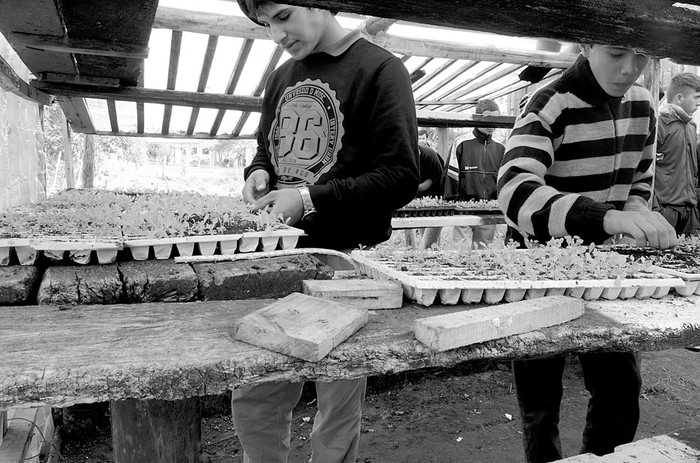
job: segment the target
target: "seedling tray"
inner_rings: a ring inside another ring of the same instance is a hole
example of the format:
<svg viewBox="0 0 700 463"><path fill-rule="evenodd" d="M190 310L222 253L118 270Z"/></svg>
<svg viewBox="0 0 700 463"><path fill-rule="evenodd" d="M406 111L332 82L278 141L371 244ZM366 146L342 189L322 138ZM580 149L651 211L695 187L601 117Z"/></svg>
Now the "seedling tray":
<svg viewBox="0 0 700 463"><path fill-rule="evenodd" d="M669 276L616 279L584 280L511 280L495 278L484 278L477 275L469 275L460 269L443 267L429 271L413 272L397 270L392 263L373 258L373 252L361 251L353 251L351 255L361 271L373 278L399 281L403 288L405 297L425 306L429 306L439 302L446 305L453 305L461 302L466 304L477 303L496 304L502 302L515 302L520 300L553 295L564 295L591 300L603 299L660 298L667 295L671 288L685 287L683 280Z"/></svg>
<svg viewBox="0 0 700 463"><path fill-rule="evenodd" d="M115 262L118 251L122 249L121 238L93 238L62 236L46 236L36 238L0 239L0 266L6 266L10 264L12 255L14 252L20 265L34 265L41 253L50 261L62 261L67 258L71 261L83 265L90 262L94 252L100 265Z"/></svg>
<svg viewBox="0 0 700 463"><path fill-rule="evenodd" d="M167 259L171 257L174 245L179 255L184 257L196 255L207 256L217 254L226 255L259 251L272 251L278 249L286 250L295 248L299 238L305 234L303 230L291 227L287 227L274 230L266 231L245 232L238 234L177 237L165 238L135 238L124 240L124 248L129 249L134 260L145 260L153 257L157 259Z"/></svg>
<svg viewBox="0 0 700 463"><path fill-rule="evenodd" d="M393 217L431 217L450 216L455 214L455 208L452 206L443 206L439 207L407 207L396 210L393 214Z"/></svg>

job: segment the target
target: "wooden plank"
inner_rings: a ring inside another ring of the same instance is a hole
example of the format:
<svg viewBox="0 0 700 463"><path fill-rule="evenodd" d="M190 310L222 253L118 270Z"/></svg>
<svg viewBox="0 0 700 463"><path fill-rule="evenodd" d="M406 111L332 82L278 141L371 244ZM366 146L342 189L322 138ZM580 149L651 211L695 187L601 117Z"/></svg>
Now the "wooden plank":
<svg viewBox="0 0 700 463"><path fill-rule="evenodd" d="M68 84L44 83L37 81L34 85L41 90L52 94L76 97L117 100L159 104L169 104L185 106L260 112L262 101L261 97L178 91L172 90L150 89L138 87L122 87L118 88L85 86Z"/></svg>
<svg viewBox="0 0 700 463"><path fill-rule="evenodd" d="M535 0L525 4L508 0L475 0L467 2L453 2L448 9L440 0L396 0L380 2L373 0L290 0L292 4L395 19L405 21L520 37L531 37L555 39L563 42L608 44L636 48L651 56L660 58L667 57L684 64L698 64L700 59L693 44L700 42L700 13L692 7L698 2L676 2L669 0L601 0L593 2L562 2L558 0Z"/></svg>
<svg viewBox="0 0 700 463"><path fill-rule="evenodd" d="M74 404L125 398L173 400L196 396L224 393L234 387L272 382L310 380L330 381L433 367L447 367L474 360L501 360L596 350L654 350L673 349L700 344L700 296L662 298L657 300L621 300L588 302L583 317L561 325L435 354L416 340L412 332L415 319L465 310L465 306L438 306L427 308L405 303L401 310L374 311L366 325L318 362L307 362L231 339L231 331L236 320L275 301L269 299L230 301L159 303L76 306L6 306L0 313L0 408L22 405L43 404L62 407Z"/></svg>
<svg viewBox="0 0 700 463"><path fill-rule="evenodd" d="M566 53L549 53L532 50L526 51L500 48L493 46L483 46L423 39L413 39L381 32L383 28L390 26L396 19L383 18L358 26L364 32L363 27L368 27L367 31L372 41L394 53L410 56L502 62L516 64L563 68L570 66L576 58L576 54ZM154 28L160 28L193 32L214 35L234 37L256 40L271 40L264 28L243 17L222 15L160 6L157 11ZM424 24L425 20L419 19L416 24ZM343 7L338 11L344 11Z"/></svg>
<svg viewBox="0 0 700 463"><path fill-rule="evenodd" d="M7 430L7 412L4 410L0 410L0 445L1 447L4 437L4 436Z"/></svg>
<svg viewBox="0 0 700 463"><path fill-rule="evenodd" d="M72 74L65 74L49 72L44 72L39 75L39 80L46 82L70 83L80 85L106 86L111 87L119 87L120 83L119 79L108 77L84 76Z"/></svg>
<svg viewBox="0 0 700 463"><path fill-rule="evenodd" d="M36 50L40 50L61 53L68 53L99 56L119 58L137 59L142 60L148 58L149 48L145 46L124 43L108 42L92 39L81 39L75 38L13 32L7 38L14 48L30 48Z"/></svg>
<svg viewBox="0 0 700 463"><path fill-rule="evenodd" d="M203 92L205 91L218 42L218 36L210 35L208 39L208 42L203 62L197 89L197 92ZM199 112L199 108L194 107L192 110L189 123L188 124L187 134L190 135L194 132Z"/></svg>
<svg viewBox="0 0 700 463"><path fill-rule="evenodd" d="M352 307L323 299L299 293L293 293L238 320L234 325L232 338L311 362L319 361L333 349L362 327L368 320L368 314L366 310Z"/></svg>
<svg viewBox="0 0 700 463"><path fill-rule="evenodd" d="M111 128L113 133L119 133L120 131L118 121L118 117L115 100L111 99L108 99L107 102L108 114Z"/></svg>
<svg viewBox="0 0 700 463"><path fill-rule="evenodd" d="M421 110L416 110L417 118L419 126L428 127L483 127L512 128L516 118L512 116L484 116L472 114L463 114Z"/></svg>
<svg viewBox="0 0 700 463"><path fill-rule="evenodd" d="M579 299L563 296L550 296L532 300L517 302L425 318L416 320L414 326L415 337L435 351L441 352L456 348L548 327L570 321L584 314L584 303Z"/></svg>
<svg viewBox="0 0 700 463"><path fill-rule="evenodd" d="M236 86L244 69L246 63L253 45L254 40L246 39L241 46L237 59L230 76L225 91L226 94L233 94ZM225 110L219 110L216 116L209 133L213 136L217 134L221 123L225 114Z"/></svg>
<svg viewBox="0 0 700 463"><path fill-rule="evenodd" d="M60 105L62 110L69 121L74 132L78 133L95 134L95 128L92 119L91 113L84 99L82 98L74 98L62 96L57 96L56 100Z"/></svg>
<svg viewBox="0 0 700 463"><path fill-rule="evenodd" d="M335 279L331 280L304 280L303 285L304 293L315 297L327 299L340 303L371 310L376 309L386 309L401 308L403 300L403 290L400 284L387 281L368 279Z"/></svg>
<svg viewBox="0 0 700 463"><path fill-rule="evenodd" d="M38 90L20 78L9 63L0 55L0 89L9 92L26 99L30 99L44 105L51 105L53 101L53 97L45 92Z"/></svg>
<svg viewBox="0 0 700 463"><path fill-rule="evenodd" d="M64 158L63 156L65 170L66 188L70 189L75 187L75 178L73 157L70 126L67 119L61 111L63 142L63 150Z"/></svg>

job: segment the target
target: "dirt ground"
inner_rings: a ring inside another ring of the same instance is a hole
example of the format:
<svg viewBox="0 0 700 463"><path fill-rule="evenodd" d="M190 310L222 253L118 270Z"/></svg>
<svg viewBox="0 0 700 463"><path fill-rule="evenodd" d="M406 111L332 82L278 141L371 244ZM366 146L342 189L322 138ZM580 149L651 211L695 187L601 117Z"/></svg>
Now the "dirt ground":
<svg viewBox="0 0 700 463"><path fill-rule="evenodd" d="M363 418L362 435L358 463L450 462L493 463L523 462L519 417L509 363L481 364L470 363L453 369L425 370L389 376L370 378ZM700 426L700 353L682 349L643 353L642 368L644 383L641 400L642 416L636 439L640 439L688 428ZM62 461L70 463L87 462L112 462L112 454L107 404L102 404L90 417L62 423ZM230 463L242 461L242 452L231 420L226 396L209 398L205 401L202 437L204 461L208 463ZM579 447L588 397L584 388L579 363L572 356L565 371L561 429L563 448L566 456L575 455ZM306 463L310 456L309 436L315 412L315 400L312 387L307 387L294 416L290 463Z"/></svg>

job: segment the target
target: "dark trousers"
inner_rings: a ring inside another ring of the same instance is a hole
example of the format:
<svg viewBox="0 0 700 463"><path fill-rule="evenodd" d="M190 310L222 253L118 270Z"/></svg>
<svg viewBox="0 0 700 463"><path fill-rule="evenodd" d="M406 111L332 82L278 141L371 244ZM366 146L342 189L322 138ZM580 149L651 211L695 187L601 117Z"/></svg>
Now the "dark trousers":
<svg viewBox="0 0 700 463"><path fill-rule="evenodd" d="M590 395L585 425L580 453L592 453L599 456L614 452L614 447L633 441L639 419L639 397L641 390L640 359L639 353L621 352L617 353L597 353L579 354L579 358L584 377L584 384ZM517 397L521 415L525 455L527 463L541 463L555 461L563 458L558 428L560 405L562 397L562 377L567 356L555 356L540 359L513 361L513 368Z"/></svg>

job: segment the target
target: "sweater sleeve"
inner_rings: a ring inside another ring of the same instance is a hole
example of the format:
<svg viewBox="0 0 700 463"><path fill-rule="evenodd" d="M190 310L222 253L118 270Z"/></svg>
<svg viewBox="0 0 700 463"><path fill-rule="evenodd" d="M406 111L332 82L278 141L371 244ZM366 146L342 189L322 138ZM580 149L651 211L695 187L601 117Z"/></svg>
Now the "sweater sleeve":
<svg viewBox="0 0 700 463"><path fill-rule="evenodd" d="M369 118L367 126L370 131L366 134L371 152L367 154L370 166L368 170L351 177L330 179L326 184L309 185L309 191L316 208L320 211L341 207L352 215L365 216L367 212L387 213L403 206L412 200L416 195L419 182L418 162L417 123L410 79L408 73L400 60L393 57L380 66L374 76L371 84L372 94L361 96L370 99Z"/></svg>
<svg viewBox="0 0 700 463"><path fill-rule="evenodd" d="M528 106L517 119L512 132L506 144L506 149L498 175L498 202L508 224L517 229L526 237L533 237L545 242L553 237L578 236L586 241L600 242L608 237L603 228L603 218L608 209L614 209L611 204L599 203L587 197L578 194L561 192L547 184L545 178L548 170L554 162L555 137L551 128L557 121L544 116L544 112L560 115L561 111L542 111L556 91L552 89L547 89L538 93L529 101Z"/></svg>

